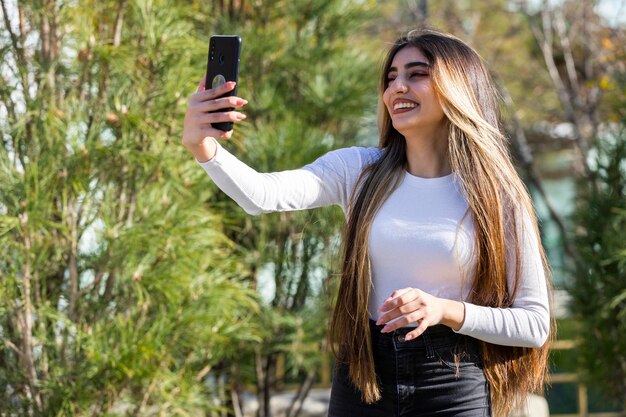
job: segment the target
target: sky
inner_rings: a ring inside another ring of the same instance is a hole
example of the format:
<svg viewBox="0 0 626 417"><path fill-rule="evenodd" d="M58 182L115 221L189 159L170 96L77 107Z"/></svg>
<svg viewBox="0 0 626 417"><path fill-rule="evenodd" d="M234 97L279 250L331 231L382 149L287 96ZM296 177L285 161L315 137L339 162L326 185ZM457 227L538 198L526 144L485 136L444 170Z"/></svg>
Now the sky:
<svg viewBox="0 0 626 417"><path fill-rule="evenodd" d="M595 8L597 13L605 18L608 24L613 27L620 25L626 24L626 0L595 0L596 6ZM530 5L531 9L540 7L545 1L549 4L554 5L564 2L561 0L528 0L528 4Z"/></svg>

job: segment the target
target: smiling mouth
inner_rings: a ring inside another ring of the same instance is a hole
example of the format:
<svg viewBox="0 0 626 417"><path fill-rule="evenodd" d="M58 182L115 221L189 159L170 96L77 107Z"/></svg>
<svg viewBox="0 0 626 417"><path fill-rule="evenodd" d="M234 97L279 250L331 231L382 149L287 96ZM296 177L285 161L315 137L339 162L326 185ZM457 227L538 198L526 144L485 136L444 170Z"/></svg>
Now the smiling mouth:
<svg viewBox="0 0 626 417"><path fill-rule="evenodd" d="M396 114L408 112L419 106L417 103L411 102L399 102L394 104L393 109L393 114Z"/></svg>

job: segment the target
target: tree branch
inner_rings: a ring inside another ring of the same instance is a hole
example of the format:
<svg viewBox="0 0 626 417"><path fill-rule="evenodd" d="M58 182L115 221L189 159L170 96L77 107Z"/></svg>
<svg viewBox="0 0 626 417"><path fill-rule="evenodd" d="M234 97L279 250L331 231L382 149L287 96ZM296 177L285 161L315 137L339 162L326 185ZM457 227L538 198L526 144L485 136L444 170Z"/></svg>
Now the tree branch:
<svg viewBox="0 0 626 417"><path fill-rule="evenodd" d="M5 87L8 94L3 94L1 102L7 110L9 120L17 120L16 117L17 117L15 109L15 104L11 96L10 92L11 88L9 86L9 82L5 78L3 74L0 78L0 91L5 91Z"/></svg>
<svg viewBox="0 0 626 417"><path fill-rule="evenodd" d="M31 281L32 277L31 252L31 246L30 233L28 227L28 214L25 212L19 215L22 231L24 250L24 262L22 274L22 289L23 293L22 302L22 315L21 319L22 333L22 351L21 356L23 360L24 371L27 377L28 383L28 387L27 394L35 404L35 411L41 410L42 403L40 394L38 390L38 380L36 372L34 360L32 355L33 349L33 341L32 337L33 325L33 308L31 300Z"/></svg>
<svg viewBox="0 0 626 417"><path fill-rule="evenodd" d="M16 0L17 9L18 9L19 22L20 38L21 44L25 44L24 43L26 36L26 22L23 8L20 6L19 1Z"/></svg>
<svg viewBox="0 0 626 417"><path fill-rule="evenodd" d="M5 25L9 33L18 69L22 83L23 93L27 109L28 108L29 98L28 100L29 88L29 84L26 71L27 67L27 61L22 46L21 46L18 38L12 28L7 11L5 0L0 0L0 5L2 9ZM20 25L20 30L22 30L21 23ZM24 37L24 36L21 32L21 36Z"/></svg>
<svg viewBox="0 0 626 417"><path fill-rule="evenodd" d="M297 417L300 413L306 399L315 380L317 373L315 369L310 369L307 373L305 380L300 384L297 391L288 408L286 412L286 417Z"/></svg>
<svg viewBox="0 0 626 417"><path fill-rule="evenodd" d="M125 12L128 0L122 0L119 4L116 17L113 41L113 47L119 47L121 43L123 23L124 19Z"/></svg>
<svg viewBox="0 0 626 417"><path fill-rule="evenodd" d="M116 275L114 270L111 270L107 279L105 286L105 290L102 297L106 302L112 295L112 294L115 284L116 279Z"/></svg>
<svg viewBox="0 0 626 417"><path fill-rule="evenodd" d="M5 0L0 0L0 4L2 9L5 26L9 33L13 49L16 55L16 59L20 57L23 51L19 45L18 39L14 32L10 22L9 17L5 3Z"/></svg>
<svg viewBox="0 0 626 417"><path fill-rule="evenodd" d="M77 246L78 248L77 236L78 222L76 209L73 201L69 201L68 204L69 208L68 225L70 229L70 248L68 263L69 277L70 283L69 287L68 308L68 316L70 320L75 321L76 319L76 305L78 297L79 277L77 263Z"/></svg>
<svg viewBox="0 0 626 417"><path fill-rule="evenodd" d="M88 286L84 287L83 289L79 291L79 295L78 296L79 298L83 296L89 292L95 290L97 290L100 285L101 282L105 272L101 270L97 270L94 275L94 279L92 283Z"/></svg>
<svg viewBox="0 0 626 417"><path fill-rule="evenodd" d="M552 46L552 36L551 19L548 9L542 10L543 32L540 32L538 28L531 25L532 30L543 55L548 72L557 92L567 120L572 124L574 137L579 155L579 160L577 166L578 170L588 174L588 167L586 162L588 151L588 147L581 133L577 117L576 111L572 104L573 100L563 82L557 68L554 58Z"/></svg>
<svg viewBox="0 0 626 417"><path fill-rule="evenodd" d="M575 99L579 97L580 88L575 66L572 49L567 32L565 20L562 11L558 10L554 14L554 25L558 35L560 45L563 51L569 82L573 95Z"/></svg>
<svg viewBox="0 0 626 417"><path fill-rule="evenodd" d="M512 97L503 83L499 82L502 96L511 113L511 120L514 132L513 139L521 159L522 165L526 174L535 188L541 196L548 210L550 217L555 223L559 231L565 252L573 259L576 259L576 253L571 243L568 238L567 231L564 220L554 207L545 190L541 179L534 166L534 158L521 123L517 115Z"/></svg>

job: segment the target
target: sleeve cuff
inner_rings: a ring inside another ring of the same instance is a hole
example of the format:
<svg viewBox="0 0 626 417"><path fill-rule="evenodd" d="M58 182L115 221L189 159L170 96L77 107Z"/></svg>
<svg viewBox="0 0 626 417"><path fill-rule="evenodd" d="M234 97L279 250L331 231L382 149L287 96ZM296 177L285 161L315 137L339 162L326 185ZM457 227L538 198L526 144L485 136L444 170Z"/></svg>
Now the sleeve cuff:
<svg viewBox="0 0 626 417"><path fill-rule="evenodd" d="M221 145L216 139L212 138L209 138L215 143L216 147L216 151L212 158L206 161L202 162L199 162L196 158L196 162L202 167L205 168L213 164L218 158L220 154L222 149L223 149Z"/></svg>
<svg viewBox="0 0 626 417"><path fill-rule="evenodd" d="M467 334L472 332L475 327L475 322L477 314L476 313L477 306L473 304L467 302L463 302L465 309L465 315L463 323L460 329L456 330L452 329L455 333L462 334Z"/></svg>

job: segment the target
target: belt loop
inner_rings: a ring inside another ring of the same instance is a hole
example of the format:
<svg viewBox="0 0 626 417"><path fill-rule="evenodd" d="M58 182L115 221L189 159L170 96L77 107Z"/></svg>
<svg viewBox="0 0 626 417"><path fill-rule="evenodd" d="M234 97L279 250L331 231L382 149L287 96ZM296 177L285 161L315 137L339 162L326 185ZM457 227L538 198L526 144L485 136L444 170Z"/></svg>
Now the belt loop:
<svg viewBox="0 0 626 417"><path fill-rule="evenodd" d="M428 328L422 335L426 349L426 356L429 360L430 359L435 357L435 354L433 346L431 342L428 330Z"/></svg>

